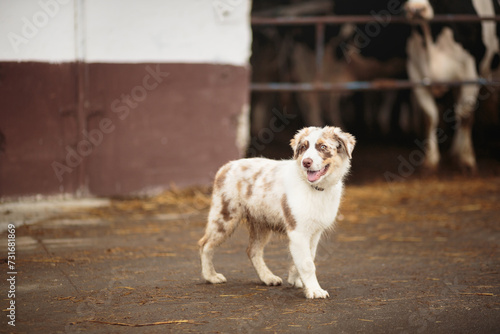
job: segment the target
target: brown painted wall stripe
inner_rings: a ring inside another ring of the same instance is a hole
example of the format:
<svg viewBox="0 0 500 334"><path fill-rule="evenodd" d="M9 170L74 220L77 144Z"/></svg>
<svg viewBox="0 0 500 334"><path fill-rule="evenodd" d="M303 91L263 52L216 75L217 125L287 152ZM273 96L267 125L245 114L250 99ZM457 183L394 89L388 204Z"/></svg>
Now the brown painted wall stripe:
<svg viewBox="0 0 500 334"><path fill-rule="evenodd" d="M55 64L31 62L1 62L0 67L0 98L2 106L0 113L0 137L5 138L0 156L0 197L12 197L39 194L77 193L78 188L96 195L127 195L150 190L167 188L173 183L182 186L211 183L218 168L229 160L238 158L238 151L235 143L237 118L244 104L248 104L249 70L244 67L208 64L81 64L71 63ZM85 77L79 78L79 71Z"/></svg>

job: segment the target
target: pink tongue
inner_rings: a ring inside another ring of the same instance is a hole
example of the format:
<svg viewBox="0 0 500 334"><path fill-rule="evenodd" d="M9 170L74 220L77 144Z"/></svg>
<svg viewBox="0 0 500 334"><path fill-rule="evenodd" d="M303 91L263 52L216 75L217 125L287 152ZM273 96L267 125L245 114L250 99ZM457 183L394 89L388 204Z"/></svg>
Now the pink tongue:
<svg viewBox="0 0 500 334"><path fill-rule="evenodd" d="M317 180L321 177L321 171L317 171L311 172L308 171L307 173L307 177L309 182L313 182Z"/></svg>

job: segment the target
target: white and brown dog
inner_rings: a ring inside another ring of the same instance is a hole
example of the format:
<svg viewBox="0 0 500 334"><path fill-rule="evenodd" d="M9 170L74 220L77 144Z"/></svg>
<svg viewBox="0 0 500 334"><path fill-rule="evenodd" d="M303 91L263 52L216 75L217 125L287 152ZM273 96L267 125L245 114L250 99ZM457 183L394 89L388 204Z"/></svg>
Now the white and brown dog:
<svg viewBox="0 0 500 334"><path fill-rule="evenodd" d="M325 230L334 226L343 190L343 179L349 171L351 155L355 144L355 138L337 127L308 127L299 131L291 141L295 159L279 161L261 158L242 159L230 162L219 169L215 178L211 205L205 234L199 242L203 277L210 283L225 283L227 278L215 271L212 261L215 247L222 243L235 229L241 220L246 220L249 228L250 242L247 253L260 279L267 285L282 285L282 279L272 273L265 263L263 257L263 251L273 230L288 235L290 242L290 251L294 262L289 273L288 282L299 288L304 287L306 298L325 298L329 296L327 291L321 288L316 277L314 260L321 235Z"/></svg>

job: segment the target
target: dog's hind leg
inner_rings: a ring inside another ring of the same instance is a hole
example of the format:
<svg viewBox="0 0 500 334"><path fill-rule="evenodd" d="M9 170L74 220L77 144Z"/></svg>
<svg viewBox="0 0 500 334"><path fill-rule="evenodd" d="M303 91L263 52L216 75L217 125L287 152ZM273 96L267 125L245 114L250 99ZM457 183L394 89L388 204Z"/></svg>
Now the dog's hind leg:
<svg viewBox="0 0 500 334"><path fill-rule="evenodd" d="M218 246L224 241L233 233L239 222L240 218L238 215L234 215L228 219L225 219L226 217L215 214L213 208L210 212L205 234L199 241L198 244L200 248L200 253L203 278L207 281L214 284L227 282L226 278L221 274L216 272L213 263L213 257L215 249Z"/></svg>
<svg viewBox="0 0 500 334"><path fill-rule="evenodd" d="M300 275L295 265L296 264L292 264L289 271L288 280L289 284L296 288L303 288L303 283L300 277Z"/></svg>
<svg viewBox="0 0 500 334"><path fill-rule="evenodd" d="M249 227L250 241L249 245L247 249L247 253L258 275L262 282L269 286L281 285L283 280L279 277L273 274L266 264L263 257L264 253L264 247L268 242L271 236L271 230L263 228L257 224L253 224L252 222L249 222Z"/></svg>

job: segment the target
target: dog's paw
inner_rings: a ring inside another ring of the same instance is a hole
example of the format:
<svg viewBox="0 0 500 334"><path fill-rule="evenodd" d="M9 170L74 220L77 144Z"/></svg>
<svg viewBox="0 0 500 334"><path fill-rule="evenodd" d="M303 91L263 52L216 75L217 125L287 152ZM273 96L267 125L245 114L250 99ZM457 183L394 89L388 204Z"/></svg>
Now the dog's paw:
<svg viewBox="0 0 500 334"><path fill-rule="evenodd" d="M310 289L306 289L305 294L306 294L306 298L311 299L320 298L324 298L322 299L329 297L329 295L327 291L320 288L312 290Z"/></svg>
<svg viewBox="0 0 500 334"><path fill-rule="evenodd" d="M299 276L294 278L290 278L288 279L288 283L292 285L293 287L298 288L303 288L303 286L304 286L302 281Z"/></svg>
<svg viewBox="0 0 500 334"><path fill-rule="evenodd" d="M268 286L275 286L282 285L282 280L280 277L273 275L271 277L271 275L262 280Z"/></svg>
<svg viewBox="0 0 500 334"><path fill-rule="evenodd" d="M224 276L224 275L218 273L213 276L206 278L206 280L210 283L214 284L218 284L227 282L227 280Z"/></svg>
<svg viewBox="0 0 500 334"><path fill-rule="evenodd" d="M288 283L292 285L293 287L298 288L303 288L304 286L299 274L295 266L293 265L290 270L289 272L288 279Z"/></svg>

